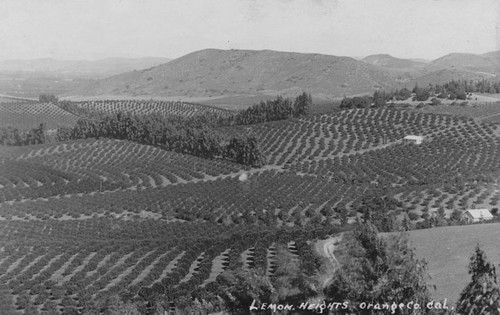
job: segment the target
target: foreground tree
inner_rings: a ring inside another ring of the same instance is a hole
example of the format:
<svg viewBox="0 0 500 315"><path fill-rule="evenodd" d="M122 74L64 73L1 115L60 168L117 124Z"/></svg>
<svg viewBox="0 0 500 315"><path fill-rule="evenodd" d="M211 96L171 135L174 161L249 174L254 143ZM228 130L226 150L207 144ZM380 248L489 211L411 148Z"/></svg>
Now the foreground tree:
<svg viewBox="0 0 500 315"><path fill-rule="evenodd" d="M39 101L43 103L54 103L54 104L58 102L58 97L53 94L40 94L39 97Z"/></svg>
<svg viewBox="0 0 500 315"><path fill-rule="evenodd" d="M239 270L234 272L226 272L222 274L220 279L222 295L226 306L231 314L249 314L250 308L253 305L261 305L265 303L269 304L271 301L270 297L275 292L269 278L265 276L265 270Z"/></svg>
<svg viewBox="0 0 500 315"><path fill-rule="evenodd" d="M457 314L474 314L489 315L500 314L500 291L498 286L495 267L488 261L485 253L480 248L477 244L474 254L470 257L469 270L472 280L462 292L456 308Z"/></svg>
<svg viewBox="0 0 500 315"><path fill-rule="evenodd" d="M347 248L347 254L339 259L342 266L336 273L330 286L325 289L325 294L329 302L348 301L350 306L344 310L337 310L338 314L388 314L387 305L403 303L419 304L422 308L416 309L404 307L388 311L393 314L427 314L428 311L425 306L430 300L430 290L425 280L426 276L426 262L415 258L413 250L409 247L406 235L402 234L385 238L378 236L376 227L368 221L354 230L352 239L348 239ZM373 307L367 308L367 303L372 303Z"/></svg>
<svg viewBox="0 0 500 315"><path fill-rule="evenodd" d="M260 307L271 304L282 305L286 304L293 305L298 305L317 295L316 289L318 285L317 281L306 274L306 269L305 264L298 259L292 256L284 246L277 246L276 260L277 268L273 275L268 274L263 270L258 268L245 270L240 269L223 273L218 281L221 285L221 295L230 314L289 314L286 310L282 311L272 312L269 310L263 311ZM306 310L301 313L311 313Z"/></svg>

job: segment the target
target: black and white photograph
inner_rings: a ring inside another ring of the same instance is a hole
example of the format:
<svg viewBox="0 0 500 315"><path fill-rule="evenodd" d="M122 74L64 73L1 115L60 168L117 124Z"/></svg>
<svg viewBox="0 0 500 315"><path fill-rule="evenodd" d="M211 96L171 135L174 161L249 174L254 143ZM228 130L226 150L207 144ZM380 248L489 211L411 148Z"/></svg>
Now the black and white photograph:
<svg viewBox="0 0 500 315"><path fill-rule="evenodd" d="M0 315L390 315L500 315L500 188L500 0L0 0Z"/></svg>

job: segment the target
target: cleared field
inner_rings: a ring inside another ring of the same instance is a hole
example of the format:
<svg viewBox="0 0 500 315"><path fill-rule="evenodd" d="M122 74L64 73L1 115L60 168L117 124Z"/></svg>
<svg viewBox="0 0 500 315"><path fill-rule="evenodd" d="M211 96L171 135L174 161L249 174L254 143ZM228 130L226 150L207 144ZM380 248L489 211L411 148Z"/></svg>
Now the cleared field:
<svg viewBox="0 0 500 315"><path fill-rule="evenodd" d="M498 115L500 115L500 102L497 101L495 102L472 104L468 104L464 106L460 105L447 105L427 106L421 109L420 111L427 113L460 116L474 118L480 121L490 122L493 121L498 121Z"/></svg>
<svg viewBox="0 0 500 315"><path fill-rule="evenodd" d="M212 106L224 109L231 110L242 110L247 108L262 101L272 101L276 99L276 95L238 95L234 96L227 96L215 97L208 99L203 100L199 100L198 103ZM311 111L314 113L321 113L334 110L334 104L334 100L329 98L327 99L313 97L314 106L312 106Z"/></svg>
<svg viewBox="0 0 500 315"><path fill-rule="evenodd" d="M428 262L428 271L431 277L428 283L436 285L437 289L434 295L437 299L442 299L447 298L449 306L453 305L458 299L460 293L471 280L468 270L469 258L473 253L477 244L484 250L489 260L497 267L500 262L500 249L497 242L500 238L500 224L484 224L464 226L455 226L413 231L409 232L411 244L415 247L417 258L424 259Z"/></svg>
<svg viewBox="0 0 500 315"><path fill-rule="evenodd" d="M46 129L54 129L58 127L72 127L80 117L66 111L51 103L0 103L0 126L3 127L11 126L20 129L28 129L37 127L42 123L46 124Z"/></svg>

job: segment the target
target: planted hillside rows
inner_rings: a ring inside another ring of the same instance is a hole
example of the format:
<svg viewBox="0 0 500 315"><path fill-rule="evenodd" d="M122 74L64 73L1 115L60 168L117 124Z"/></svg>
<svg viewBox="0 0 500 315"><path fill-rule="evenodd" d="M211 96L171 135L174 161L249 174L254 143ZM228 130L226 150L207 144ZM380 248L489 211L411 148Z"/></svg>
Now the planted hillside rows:
<svg viewBox="0 0 500 315"><path fill-rule="evenodd" d="M313 236L308 232L293 231L277 233L240 226L234 229L202 224L166 224L155 221L145 222L126 222L119 220L95 220L60 222L52 220L41 222L0 222L1 232L0 281L6 285L0 292L1 309L15 309L22 312L34 307L40 310L54 310L53 315L72 307L81 310L86 304L113 294L127 294L132 297L138 294L142 296L162 292L166 289L179 295L194 291L210 277L213 260L223 252L227 252L227 262L223 269L238 267L244 251L254 245L264 250L254 252L253 259L266 266L266 249L273 244L286 244L293 239L300 243ZM306 264L310 263L311 247L299 248L299 254ZM206 290L216 290L217 286L211 286L210 282L205 284ZM196 236L186 236L187 231Z"/></svg>
<svg viewBox="0 0 500 315"><path fill-rule="evenodd" d="M468 119L387 109L359 109L255 126L223 128L228 133L255 133L273 165L260 169L246 169L246 176L239 178L242 166L226 161L197 158L123 140L82 140L9 149L0 154L0 191L5 201L0 203L0 225L0 283L6 283L0 289L0 308L28 313L33 308L55 314L72 309L80 310L87 304L115 293L147 300L159 293L165 293L174 300L189 293L193 297L203 294L203 290L216 293L219 279L213 270L237 269L241 264L247 268L261 268L272 276L274 250L291 242L304 270L317 270L318 266L307 240L332 233L332 226L354 217L364 196L373 194L401 199L408 208L398 210L409 211L409 206L462 207L496 196L494 182L500 168L500 143L494 127ZM426 135L426 142L420 145L404 145L399 141L407 134Z"/></svg>
<svg viewBox="0 0 500 315"><path fill-rule="evenodd" d="M57 106L51 103L0 103L0 127L5 127L9 126L23 130L29 129L37 127L42 123L46 124L46 129L50 130L60 127L73 127L80 117L64 110Z"/></svg>
<svg viewBox="0 0 500 315"><path fill-rule="evenodd" d="M392 109L383 108L381 109L357 109L341 111L334 113L272 123L268 123L246 127L234 127L234 132L248 132L256 135L262 150L267 157L269 164L282 164L314 159L333 157L337 155L348 154L383 146L383 145L398 142L406 135L421 135L431 137L438 132L472 122L455 117L440 115L425 114Z"/></svg>
<svg viewBox="0 0 500 315"><path fill-rule="evenodd" d="M110 114L123 113L127 113L140 115L149 114L174 115L188 117L207 113L217 115L221 117L227 117L233 114L231 111L204 105L185 102L173 101L136 100L98 100L96 101L71 102L71 106L94 112Z"/></svg>
<svg viewBox="0 0 500 315"><path fill-rule="evenodd" d="M27 149L5 159L4 163L0 165L0 201L43 198L52 196L100 191L109 191L134 187L138 189L162 186L207 178L236 172L240 169L237 164L220 160L208 160L164 150L154 147L121 140L89 140L85 141L72 142L38 146L34 149Z"/></svg>
<svg viewBox="0 0 500 315"><path fill-rule="evenodd" d="M499 154L499 142L490 126L476 123L472 120L432 115L414 114L392 110L356 110L333 116L317 116L297 123L304 131L311 130L309 138L318 144L312 148L307 141L303 150L310 156L320 148L322 142L315 135L339 133L346 121L360 122L359 126L351 123L354 134L367 139L362 125L377 115L390 117L399 123L389 122L385 124L396 129L408 123L410 132L429 129L428 142L418 146L399 144L394 132L379 124L376 130L388 131L379 138L393 139L395 144L379 149L375 147L363 153L328 155L292 163L284 170L263 171L250 174L247 181L240 182L235 175L206 182L197 182L193 178L174 186L157 187L138 191L117 192L37 201L1 205L4 215L33 216L38 218L59 217L66 214L76 218L80 215L134 213L148 212L158 214L166 220L173 219L197 221L291 225L309 222L327 222L338 217L344 207L352 208L354 202L367 193L384 189L386 194L393 195L411 191L419 192L452 185L458 181L474 181L487 184L498 169ZM122 142L105 140L112 149L110 155L96 153L94 157L74 153L74 164L81 155L88 161L80 167L86 169L101 164L112 170L113 164L108 164L119 150L120 146L115 148L113 144ZM98 175L107 178L128 178L132 184L147 188L147 178L154 182L155 175L145 172L132 176L119 177L108 171ZM154 152L166 152L150 147L126 143L139 151L139 156L154 156ZM134 155L122 153L115 156L120 159L133 159ZM41 157L49 157L47 150L37 150ZM21 156L37 159L32 151ZM291 121L275 124L279 127L291 125ZM64 159L56 163L71 169ZM126 166L127 169L133 169L135 163L142 163L143 159ZM12 184L5 191L17 191ZM7 198L20 198L20 196L10 194ZM264 123L265 128L274 126ZM144 159L154 165L154 161ZM143 150L150 153L142 155ZM441 205L446 206L444 198ZM181 171L179 166L176 175Z"/></svg>

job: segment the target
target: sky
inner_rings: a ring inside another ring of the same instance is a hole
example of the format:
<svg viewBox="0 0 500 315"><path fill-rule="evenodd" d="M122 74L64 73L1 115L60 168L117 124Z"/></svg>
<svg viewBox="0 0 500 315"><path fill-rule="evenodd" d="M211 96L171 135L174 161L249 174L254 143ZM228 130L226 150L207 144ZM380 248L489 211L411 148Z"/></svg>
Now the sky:
<svg viewBox="0 0 500 315"><path fill-rule="evenodd" d="M496 0L0 0L0 60L50 58L73 60L94 60L112 57L157 57L176 58L194 51L207 48L230 49L274 50L326 54L340 56L362 57L372 54L387 53L396 57L434 59L453 52L484 53L500 49L500 1Z"/></svg>

